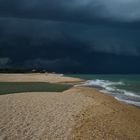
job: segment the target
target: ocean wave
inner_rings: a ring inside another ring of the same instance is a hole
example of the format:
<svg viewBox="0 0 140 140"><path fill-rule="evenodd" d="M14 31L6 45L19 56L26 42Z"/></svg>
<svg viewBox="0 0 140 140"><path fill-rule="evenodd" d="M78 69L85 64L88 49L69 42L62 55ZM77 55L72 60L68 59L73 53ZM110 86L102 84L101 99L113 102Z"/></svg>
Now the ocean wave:
<svg viewBox="0 0 140 140"><path fill-rule="evenodd" d="M130 104L140 107L140 102L138 101L129 100L120 98L119 97L115 97L115 99L126 103L129 104Z"/></svg>
<svg viewBox="0 0 140 140"><path fill-rule="evenodd" d="M84 86L91 87L95 88L101 92L114 96L117 100L122 101L126 103L132 104L140 107L140 95L138 95L135 93L129 91L123 90L125 89L120 89L117 87L116 86L122 85L120 86L125 86L125 83L121 81L117 82L107 81L109 80L103 80L97 79L95 80L89 80L84 83L85 84L75 85L78 86Z"/></svg>
<svg viewBox="0 0 140 140"><path fill-rule="evenodd" d="M124 90L122 91L124 91L124 95L133 97L140 98L140 95L138 95L134 93Z"/></svg>
<svg viewBox="0 0 140 140"><path fill-rule="evenodd" d="M115 91L116 90L115 86L118 85L123 85L125 84L121 81L117 82L107 81L109 80L103 80L97 79L95 80L89 80L84 83L85 84L77 85L78 86L86 86L90 87L88 86L93 87L99 87L103 89L106 89L108 91Z"/></svg>
<svg viewBox="0 0 140 140"><path fill-rule="evenodd" d="M92 86L93 84L93 86L96 85L106 87L112 85L123 85L125 84L121 81L117 82L107 81L109 80L103 80L98 79L94 80L90 80L86 81L87 82L82 85Z"/></svg>

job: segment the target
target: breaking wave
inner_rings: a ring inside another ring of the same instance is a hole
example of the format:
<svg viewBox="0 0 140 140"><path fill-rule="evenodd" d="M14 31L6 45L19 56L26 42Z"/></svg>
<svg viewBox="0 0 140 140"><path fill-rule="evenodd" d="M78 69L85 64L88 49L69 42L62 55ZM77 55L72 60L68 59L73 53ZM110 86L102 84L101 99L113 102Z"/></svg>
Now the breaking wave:
<svg viewBox="0 0 140 140"><path fill-rule="evenodd" d="M135 93L128 91L127 91L123 89L120 89L116 86L125 86L125 83L121 81L117 82L107 81L109 80L103 80L98 79L94 80L89 80L85 82L86 83L79 85L75 85L78 86L82 86L91 87L95 88L101 92L108 94L109 94L115 97L115 99L120 100L118 101L122 101L129 104L134 104L132 105L139 106L140 108L140 95L138 95Z"/></svg>

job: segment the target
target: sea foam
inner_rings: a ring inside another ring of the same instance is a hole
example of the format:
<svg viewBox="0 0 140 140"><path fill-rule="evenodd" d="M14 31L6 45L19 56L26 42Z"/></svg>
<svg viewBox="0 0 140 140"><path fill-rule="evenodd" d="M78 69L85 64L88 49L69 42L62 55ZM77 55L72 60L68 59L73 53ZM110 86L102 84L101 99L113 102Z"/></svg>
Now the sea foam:
<svg viewBox="0 0 140 140"><path fill-rule="evenodd" d="M97 80L89 80L84 83L85 84L76 85L77 88L77 86L81 86L92 87L98 89L99 91L104 93L109 94L115 97L115 99L120 100L118 101L122 101L126 103L135 105L140 107L140 96L135 93L129 91L125 91L127 90L117 88L116 86L120 86L118 85L124 86L125 84L125 83L121 81L117 82L113 82L108 80L95 79Z"/></svg>

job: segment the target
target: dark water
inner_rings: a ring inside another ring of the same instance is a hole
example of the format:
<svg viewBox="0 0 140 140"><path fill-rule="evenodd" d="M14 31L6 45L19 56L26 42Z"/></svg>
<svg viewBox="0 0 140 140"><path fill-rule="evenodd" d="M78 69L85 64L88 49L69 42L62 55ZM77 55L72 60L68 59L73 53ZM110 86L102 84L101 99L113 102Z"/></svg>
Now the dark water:
<svg viewBox="0 0 140 140"><path fill-rule="evenodd" d="M0 95L5 94L19 93L24 92L61 92L66 90L72 87L71 85L55 84L46 83L40 82L11 82L13 83L7 82L0 82Z"/></svg>
<svg viewBox="0 0 140 140"><path fill-rule="evenodd" d="M87 80L83 86L87 86L97 88L98 90L108 94L112 95L117 99L121 101L123 101L127 103L135 105L140 107L140 75L100 75L82 74L71 75L73 74L69 75L69 76L81 78Z"/></svg>

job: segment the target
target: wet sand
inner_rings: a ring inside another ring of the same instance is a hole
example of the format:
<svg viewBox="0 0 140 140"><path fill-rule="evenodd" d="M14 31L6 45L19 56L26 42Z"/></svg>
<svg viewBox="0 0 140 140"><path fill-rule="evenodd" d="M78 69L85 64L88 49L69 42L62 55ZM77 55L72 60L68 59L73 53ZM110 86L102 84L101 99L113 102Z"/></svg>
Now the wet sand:
<svg viewBox="0 0 140 140"><path fill-rule="evenodd" d="M140 109L130 105L125 104L114 99L113 97L100 93L94 89L88 88L77 87L69 90L62 92L64 93L58 92L52 93L48 92L24 93L8 95L0 95L0 140L49 140L112 140L140 140ZM59 80L55 82L61 82L65 80ZM53 82L57 79L55 79L49 82ZM2 80L0 75L0 81ZM73 82L75 82L74 79L73 77Z"/></svg>

